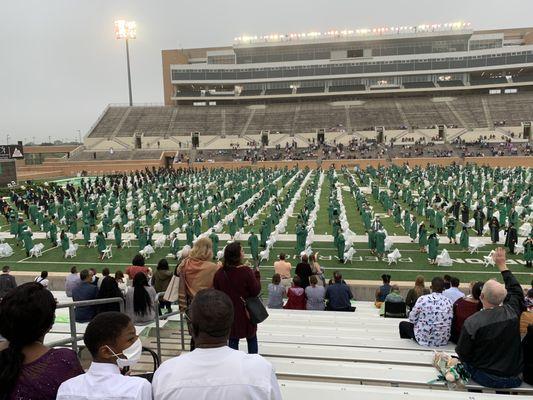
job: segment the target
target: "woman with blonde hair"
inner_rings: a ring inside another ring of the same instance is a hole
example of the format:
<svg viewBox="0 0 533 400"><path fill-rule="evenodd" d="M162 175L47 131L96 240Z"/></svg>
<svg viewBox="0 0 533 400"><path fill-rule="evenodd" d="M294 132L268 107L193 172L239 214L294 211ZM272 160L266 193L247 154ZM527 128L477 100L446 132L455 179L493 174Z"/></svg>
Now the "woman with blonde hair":
<svg viewBox="0 0 533 400"><path fill-rule="evenodd" d="M182 260L176 268L175 274L180 277L179 288L179 295L178 302L181 310L186 312L194 297L201 289L213 288L213 278L219 266L211 261L213 257L212 240L206 237L197 240L194 244L190 252L189 256ZM191 351L194 350L194 343L191 338Z"/></svg>
<svg viewBox="0 0 533 400"><path fill-rule="evenodd" d="M429 289L425 287L424 277L421 274L416 277L414 288L410 289L407 294L405 301L410 310L416 303L416 302L420 296L425 295L430 293Z"/></svg>

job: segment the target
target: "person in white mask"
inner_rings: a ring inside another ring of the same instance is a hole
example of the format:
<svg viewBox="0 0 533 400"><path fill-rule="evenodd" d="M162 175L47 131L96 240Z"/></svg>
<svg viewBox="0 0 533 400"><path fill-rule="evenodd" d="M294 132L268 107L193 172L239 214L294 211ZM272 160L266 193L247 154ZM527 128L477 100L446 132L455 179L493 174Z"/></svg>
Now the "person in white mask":
<svg viewBox="0 0 533 400"><path fill-rule="evenodd" d="M96 316L88 325L84 337L84 342L92 356L93 361L86 373L64 382L58 390L57 400L87 400L91 399L152 400L152 390L150 382L143 378L123 375L140 360L142 349L142 344L136 333L135 328L131 320L127 315L117 312L104 312Z"/></svg>

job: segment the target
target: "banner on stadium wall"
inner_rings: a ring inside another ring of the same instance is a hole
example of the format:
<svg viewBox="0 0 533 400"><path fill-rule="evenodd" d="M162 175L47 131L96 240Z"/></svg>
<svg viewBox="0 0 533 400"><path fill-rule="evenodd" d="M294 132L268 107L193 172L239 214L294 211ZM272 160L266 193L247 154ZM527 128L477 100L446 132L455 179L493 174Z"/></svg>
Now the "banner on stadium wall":
<svg viewBox="0 0 533 400"><path fill-rule="evenodd" d="M23 146L21 145L0 145L0 159L23 159L24 157L24 153Z"/></svg>

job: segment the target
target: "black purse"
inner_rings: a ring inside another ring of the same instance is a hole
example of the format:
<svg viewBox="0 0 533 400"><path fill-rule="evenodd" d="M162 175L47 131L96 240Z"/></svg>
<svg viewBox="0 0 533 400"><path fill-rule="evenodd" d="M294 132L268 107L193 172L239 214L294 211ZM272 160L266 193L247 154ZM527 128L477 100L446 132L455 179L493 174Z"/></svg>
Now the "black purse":
<svg viewBox="0 0 533 400"><path fill-rule="evenodd" d="M241 296L239 296L244 306L246 314L250 322L255 325L260 323L267 319L269 315L261 299L257 296L249 297L245 299ZM230 285L233 292L233 286L226 273L224 270L224 274Z"/></svg>

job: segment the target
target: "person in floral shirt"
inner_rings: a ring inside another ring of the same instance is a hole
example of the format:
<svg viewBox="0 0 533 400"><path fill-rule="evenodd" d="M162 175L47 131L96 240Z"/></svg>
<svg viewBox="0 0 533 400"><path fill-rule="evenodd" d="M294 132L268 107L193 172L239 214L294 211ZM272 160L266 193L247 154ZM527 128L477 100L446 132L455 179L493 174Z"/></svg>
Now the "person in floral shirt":
<svg viewBox="0 0 533 400"><path fill-rule="evenodd" d="M401 338L415 339L420 345L434 347L447 345L450 335L453 313L453 303L446 297L442 293L444 289L444 280L440 277L434 277L431 283L432 294L422 296L418 299L409 316L409 322L405 321L400 322L399 329Z"/></svg>

